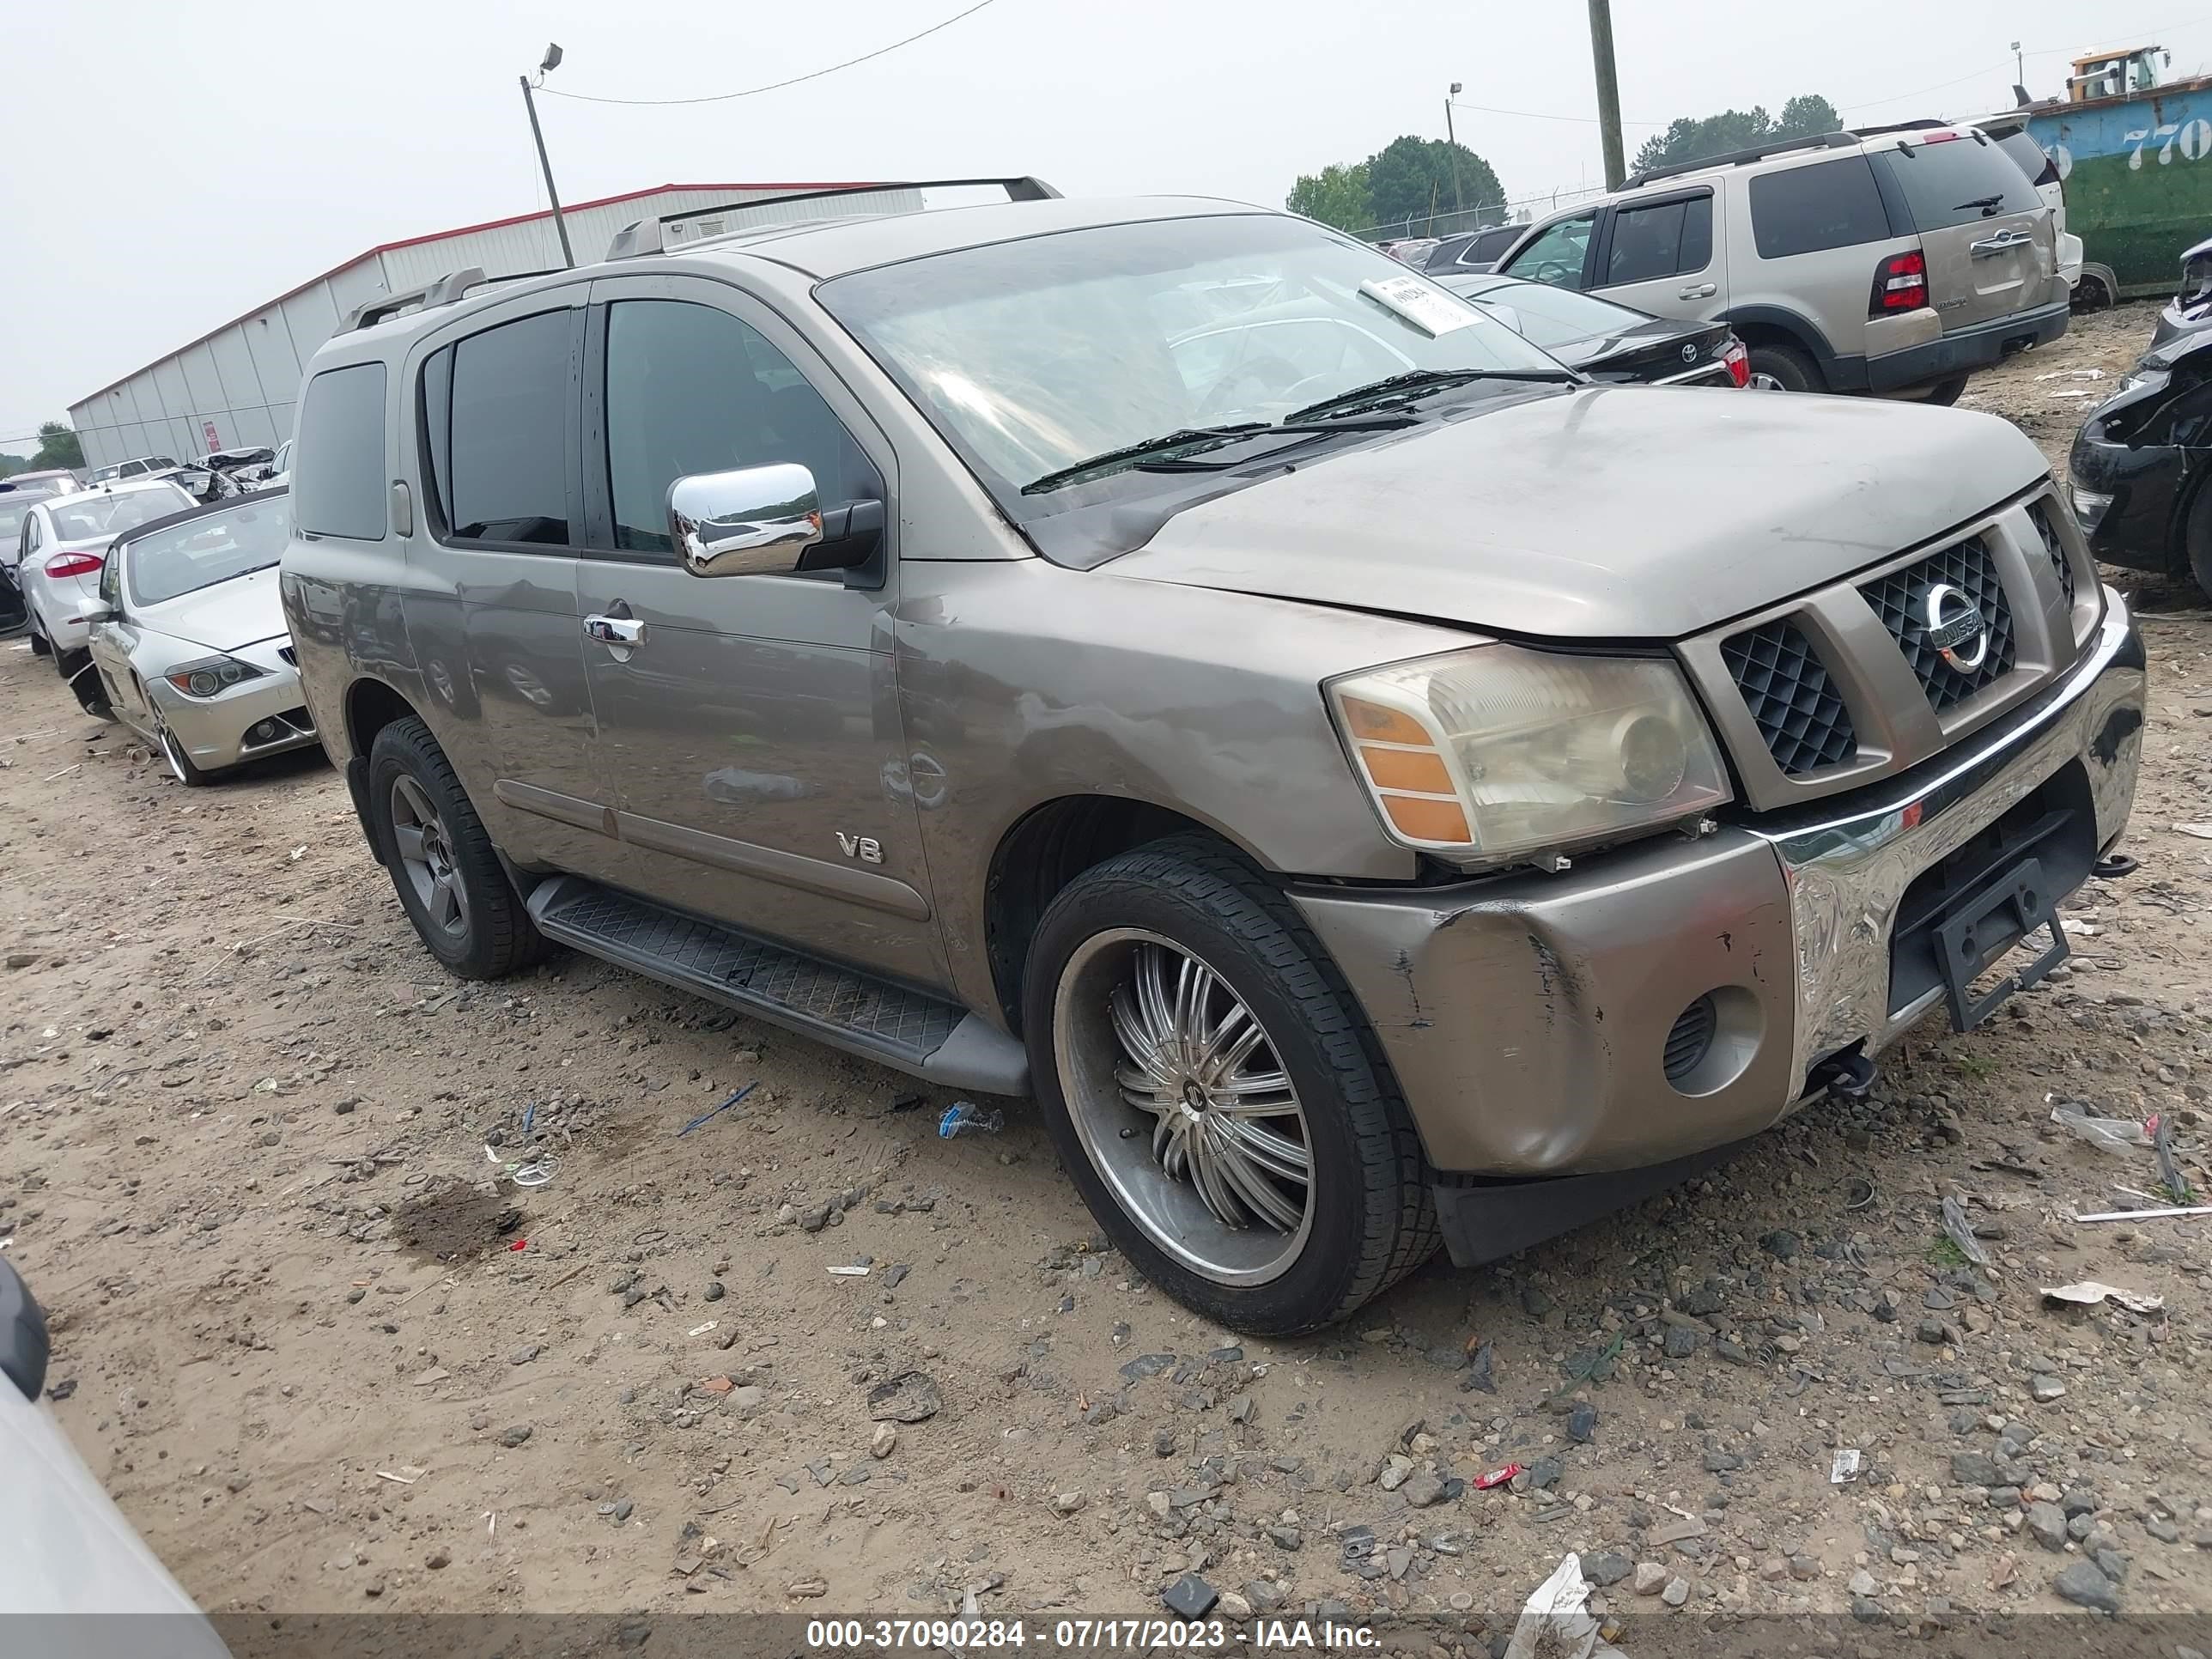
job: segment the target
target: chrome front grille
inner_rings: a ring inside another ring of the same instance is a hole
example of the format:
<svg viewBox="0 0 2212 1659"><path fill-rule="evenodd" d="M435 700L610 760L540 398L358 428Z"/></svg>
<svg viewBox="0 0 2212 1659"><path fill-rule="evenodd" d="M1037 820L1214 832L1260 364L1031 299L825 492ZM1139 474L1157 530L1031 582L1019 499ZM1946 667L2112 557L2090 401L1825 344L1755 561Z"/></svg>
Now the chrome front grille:
<svg viewBox="0 0 2212 1659"><path fill-rule="evenodd" d="M1850 712L1837 685L1802 631L1786 619L1778 619L1724 641L1721 652L1776 764L1788 775L1801 775L1848 761L1856 751L1856 742Z"/></svg>
<svg viewBox="0 0 2212 1659"><path fill-rule="evenodd" d="M1975 535L1946 547L1926 558L1863 585L1860 591L1903 653L1936 714L1942 714L2014 672L2016 661L2011 606L1985 539ZM1980 661L1970 669L1954 666L1930 635L1930 596L1946 588L1963 597L1985 623Z"/></svg>
<svg viewBox="0 0 2212 1659"><path fill-rule="evenodd" d="M1676 646L1730 755L1747 805L1758 812L1837 793L1909 769L2014 708L2072 665L2100 623L2103 599L2069 517L2046 483L1942 538Z"/></svg>

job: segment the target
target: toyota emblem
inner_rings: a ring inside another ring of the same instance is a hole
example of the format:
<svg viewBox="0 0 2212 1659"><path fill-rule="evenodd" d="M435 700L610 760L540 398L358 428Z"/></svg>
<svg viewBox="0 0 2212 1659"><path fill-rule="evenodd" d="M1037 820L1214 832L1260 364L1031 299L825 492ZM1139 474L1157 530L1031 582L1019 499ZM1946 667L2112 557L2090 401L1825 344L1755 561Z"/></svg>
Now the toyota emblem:
<svg viewBox="0 0 2212 1659"><path fill-rule="evenodd" d="M1699 348L1695 343L1683 344L1680 354L1684 362L1694 362L1699 356Z"/></svg>
<svg viewBox="0 0 2212 1659"><path fill-rule="evenodd" d="M1987 621L1975 602L1960 588L1949 584L1937 584L1929 588L1923 604L1923 623L1928 640L1938 651L1944 663L1955 672L1968 675L1979 668L1986 658L1989 642Z"/></svg>

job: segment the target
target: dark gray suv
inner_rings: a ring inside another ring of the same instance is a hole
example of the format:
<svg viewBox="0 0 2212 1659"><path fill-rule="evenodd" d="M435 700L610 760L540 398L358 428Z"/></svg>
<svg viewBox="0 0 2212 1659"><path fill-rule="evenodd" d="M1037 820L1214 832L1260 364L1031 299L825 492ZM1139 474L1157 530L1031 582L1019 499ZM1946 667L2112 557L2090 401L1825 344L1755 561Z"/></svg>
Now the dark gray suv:
<svg viewBox="0 0 2212 1659"><path fill-rule="evenodd" d="M2002 421L1941 409L1588 383L1425 276L1310 222L1208 200L1070 201L1012 179L987 204L864 214L837 195L716 213L740 228L696 240L641 222L597 266L493 285L472 271L368 308L317 354L303 390L283 586L307 702L425 945L457 975L498 976L563 943L959 1091L1035 1095L1085 1200L1144 1273L1240 1328L1286 1334L1345 1316L1444 1243L1462 1262L1491 1257L1680 1176L1832 1090L1863 1088L1875 1054L1937 1009L1966 1026L2064 954L2051 909L2121 836L2133 792L2145 689L2140 645L2031 443ZM1994 991L1983 971L2032 939Z"/></svg>

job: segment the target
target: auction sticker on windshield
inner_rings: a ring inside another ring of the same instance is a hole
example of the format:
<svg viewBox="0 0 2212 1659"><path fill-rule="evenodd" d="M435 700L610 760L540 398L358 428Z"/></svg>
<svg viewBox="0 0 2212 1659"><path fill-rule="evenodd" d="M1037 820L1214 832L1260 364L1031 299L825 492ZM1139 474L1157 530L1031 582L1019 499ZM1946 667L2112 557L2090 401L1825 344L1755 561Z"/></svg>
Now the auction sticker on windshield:
<svg viewBox="0 0 2212 1659"><path fill-rule="evenodd" d="M1469 305L1416 276L1409 275L1362 281L1359 291L1432 337L1474 324L1480 315Z"/></svg>

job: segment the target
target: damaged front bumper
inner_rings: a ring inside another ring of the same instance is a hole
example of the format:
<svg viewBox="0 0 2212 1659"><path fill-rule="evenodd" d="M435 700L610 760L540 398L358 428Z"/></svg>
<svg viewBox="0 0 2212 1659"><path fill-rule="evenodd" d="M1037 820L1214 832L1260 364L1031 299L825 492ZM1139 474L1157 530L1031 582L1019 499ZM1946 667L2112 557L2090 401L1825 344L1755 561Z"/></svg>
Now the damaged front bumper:
<svg viewBox="0 0 2212 1659"><path fill-rule="evenodd" d="M1847 797L1732 826L1700 839L1653 838L1553 876L1527 872L1450 889L1369 892L1300 887L1291 895L1352 984L1389 1060L1435 1170L1448 1243L1461 1261L1490 1259L1686 1176L1826 1091L1818 1071L1833 1055L1879 1054L1947 998L1935 932L1951 898L2008 874L2032 848L2052 903L2075 887L2124 830L2133 797L2146 693L2142 645L2123 600L2111 593L2098 635L2076 666L2038 699L1911 773Z"/></svg>

